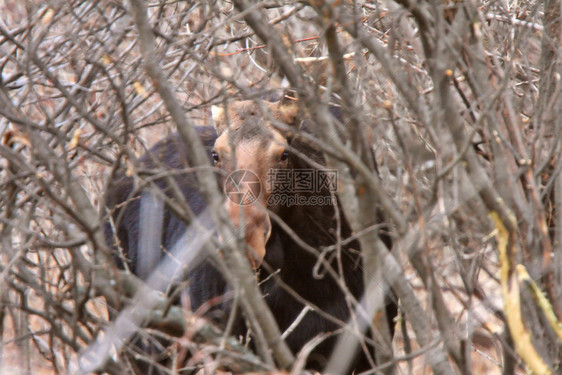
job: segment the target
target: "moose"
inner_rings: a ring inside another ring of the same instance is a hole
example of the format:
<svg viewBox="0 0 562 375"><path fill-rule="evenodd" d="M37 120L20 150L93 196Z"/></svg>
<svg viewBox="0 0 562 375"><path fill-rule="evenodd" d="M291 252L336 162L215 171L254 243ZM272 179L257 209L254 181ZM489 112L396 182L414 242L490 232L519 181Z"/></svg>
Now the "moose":
<svg viewBox="0 0 562 375"><path fill-rule="evenodd" d="M319 253L337 244L338 239L350 239L352 232L337 200L337 171L321 168L326 162L324 153L300 134L314 134L314 124L302 113L298 101L285 97L275 102L244 100L212 107L213 127L198 127L198 133L212 163L220 173L219 181L226 191L224 203L235 227L245 231L248 258L257 273L265 300L282 332L292 327L285 339L290 349L296 354L313 338L320 334L336 332L341 327L335 322L347 322L353 312L344 293L350 293L359 302L364 292L361 250L358 240L341 241L338 257L333 251L324 257L334 272L326 274L319 270ZM116 259L121 266L125 263L141 277L146 277L146 269L139 273L139 266L146 255L139 253L138 248L141 192L135 191L131 177L117 176L108 186L106 202L114 222L106 227L106 235L111 246L123 250ZM191 307L194 311L212 299L226 294L230 288L211 262L204 261L187 271ZM159 142L139 160L147 168L162 165L173 170L185 170L191 165L184 145L175 134ZM199 189L194 172L173 173L175 181L196 216L205 209L205 200ZM184 222L176 217L168 207L164 207L160 242L161 250L170 249L186 229ZM326 339L316 346L308 356L307 369L322 370L331 356L338 336L328 334ZM368 353L360 349L352 361L351 371L363 371L371 368ZM397 303L388 297L386 311L391 333L393 329L392 319L397 315ZM239 317L232 328L233 334L243 336L247 330L244 319ZM238 183L230 178L238 171L245 171L251 182ZM217 307L225 318L231 313L229 304L222 304ZM167 194L168 187L163 178L155 182ZM342 117L337 108L331 108L332 113L339 121ZM382 232L381 237L390 248L392 240ZM303 316L302 312L306 305L313 306ZM341 279L348 290L342 290ZM310 248L318 250L315 255Z"/></svg>

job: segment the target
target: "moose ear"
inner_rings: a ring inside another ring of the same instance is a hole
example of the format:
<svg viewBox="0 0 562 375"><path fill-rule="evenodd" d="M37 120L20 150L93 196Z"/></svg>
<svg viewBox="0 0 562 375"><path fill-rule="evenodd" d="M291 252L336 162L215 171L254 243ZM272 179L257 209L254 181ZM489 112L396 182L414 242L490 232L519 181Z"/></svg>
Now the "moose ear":
<svg viewBox="0 0 562 375"><path fill-rule="evenodd" d="M222 106L212 105L211 110L212 120L213 118L215 128L219 136L223 133L226 127L225 109Z"/></svg>
<svg viewBox="0 0 562 375"><path fill-rule="evenodd" d="M279 102L273 104L272 112L277 119L288 125L294 126L298 126L299 113L299 109L298 100L295 96L293 92L284 92L283 96Z"/></svg>

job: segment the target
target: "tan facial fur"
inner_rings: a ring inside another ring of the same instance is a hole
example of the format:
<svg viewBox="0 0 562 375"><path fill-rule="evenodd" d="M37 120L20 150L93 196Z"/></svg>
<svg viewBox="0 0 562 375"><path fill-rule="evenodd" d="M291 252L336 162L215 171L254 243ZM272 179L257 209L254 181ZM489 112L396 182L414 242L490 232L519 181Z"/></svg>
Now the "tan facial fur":
<svg viewBox="0 0 562 375"><path fill-rule="evenodd" d="M245 238L251 250L248 256L254 268L259 266L265 255L267 241L271 234L271 223L267 210L267 201L271 192L267 190L267 174L270 169L280 169L287 168L287 139L267 121L267 116L262 115L260 108L254 101L244 101L230 104L227 111L224 107L212 107L212 115L219 136L215 143L214 152L215 165L225 171L227 175L240 170L247 170L253 173L258 178L261 185L261 193L258 199L251 204L241 205L229 199L226 200L226 207L235 226L245 231ZM279 102L265 104L274 119L289 125L294 125L298 109L295 103L286 104ZM241 184L240 189L249 189L248 185Z"/></svg>

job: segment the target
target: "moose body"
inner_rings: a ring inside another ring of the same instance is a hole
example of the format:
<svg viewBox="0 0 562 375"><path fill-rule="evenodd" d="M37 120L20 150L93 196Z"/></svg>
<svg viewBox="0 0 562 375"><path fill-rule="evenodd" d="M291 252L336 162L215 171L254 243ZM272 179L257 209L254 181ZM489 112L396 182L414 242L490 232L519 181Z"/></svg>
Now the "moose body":
<svg viewBox="0 0 562 375"><path fill-rule="evenodd" d="M245 237L248 244L248 258L258 273L264 297L282 332L292 327L286 338L287 345L297 354L311 339L321 334L328 335L308 356L307 367L321 371L329 359L338 336L329 334L335 332L350 319L352 312L341 283L356 300L361 300L364 289L361 252L358 241L350 241L335 251L337 241L351 236L351 230L336 201L333 186L328 184L308 190L298 189L282 189L281 181L272 181L272 171L307 171L318 179L319 166L325 163L323 154L297 135L297 126L302 131L308 131L296 104L283 102L257 104L251 100L231 104L228 108L212 108L216 131L200 129L199 133L211 160L224 176L239 170L250 170L261 184L260 193L251 204L242 204L234 199L225 199L225 206L235 226L245 231ZM126 200L134 196L131 179L123 178L112 186L108 207L124 206L114 212L118 238L133 272L138 261L135 241L138 236L139 207L138 199L127 204ZM204 262L188 271L190 304L194 310L206 302L227 292L229 288L211 262ZM183 144L167 139L157 144L142 161L152 166L156 160L171 168L183 168L189 164ZM175 179L195 214L201 213L205 205L193 173ZM187 227L165 209L161 245L166 248L172 245ZM368 370L371 366L366 354L359 351L352 362L352 371ZM233 326L234 335L244 335L246 328L243 318L239 318ZM391 320L396 314L396 303L390 302L387 306L387 315ZM319 255L323 249L331 246L335 249L326 253L324 266L319 261ZM310 308L296 326L291 327L306 305ZM226 318L230 313L229 304L222 304L218 307ZM244 192L252 187L236 186ZM325 272L326 263L330 265L332 272ZM286 125L283 129L276 128L277 123ZM390 246L389 238L384 238Z"/></svg>
<svg viewBox="0 0 562 375"><path fill-rule="evenodd" d="M142 197L142 188L136 188L132 177L119 173L110 180L105 198L105 204L112 212L113 223L108 222L105 226L105 235L112 248L119 248L124 256L128 268L134 273L138 275L139 258L140 220ZM155 170L174 171L174 178L183 195L186 199L194 215L200 215L206 207L205 199L199 188L195 174L189 170L192 164L184 144L176 133L160 141L139 159L139 164L146 170ZM163 214L160 246L167 251L171 250L184 233L186 229L185 223L172 213L170 209L165 209ZM197 127L197 132L209 156L216 140L216 131L211 127ZM165 179L160 178L153 181L164 194L173 199L172 191ZM120 266L124 267L123 259L116 250L114 257ZM141 278L147 278L148 274L142 274Z"/></svg>

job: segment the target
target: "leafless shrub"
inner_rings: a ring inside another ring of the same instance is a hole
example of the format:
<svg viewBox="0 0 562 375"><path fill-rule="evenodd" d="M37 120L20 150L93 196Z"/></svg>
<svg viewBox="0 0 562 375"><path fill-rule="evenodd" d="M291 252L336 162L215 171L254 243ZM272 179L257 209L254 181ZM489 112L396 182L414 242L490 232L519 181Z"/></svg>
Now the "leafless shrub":
<svg viewBox="0 0 562 375"><path fill-rule="evenodd" d="M328 166L338 169L345 184L337 198L362 248L366 291L361 312L376 318L382 311L380 284L388 284L401 301L394 339L374 322L371 327L376 344L388 348L379 352L373 373L552 373L560 371L562 302L561 203L561 37L560 0L511 2L481 1L418 2L414 1L330 2L166 1L142 3L106 0L34 2L2 0L0 30L0 232L1 243L0 282L0 373L129 372L131 366L121 359L138 348L128 343L140 324L142 334L168 339L174 368L243 372L301 368L302 358L287 352L261 299L255 279L237 244L223 244L225 278L240 281L241 305L257 336L257 355L188 310L171 303L162 292L170 285L156 281L147 285L115 266L102 229L112 216L103 202L107 181L120 172L133 178L136 186L149 185L152 177L137 160L152 144L177 130L204 164L192 125L211 125L211 106L237 100L278 98L289 87L317 126L325 126L328 102L338 101L349 129L347 143L324 130L318 144L330 155ZM197 174L208 189L209 212L224 240L235 235L219 203L221 198L207 167ZM343 339L326 371L333 373L345 372L347 352L357 341L353 333ZM380 217L375 207L385 215L394 246L389 250L379 238ZM115 329L107 316L107 306L115 317L114 307L125 309ZM367 155L376 154L378 174L369 168ZM188 220L188 208L179 202L175 213ZM348 332L357 333L355 323L349 321Z"/></svg>

